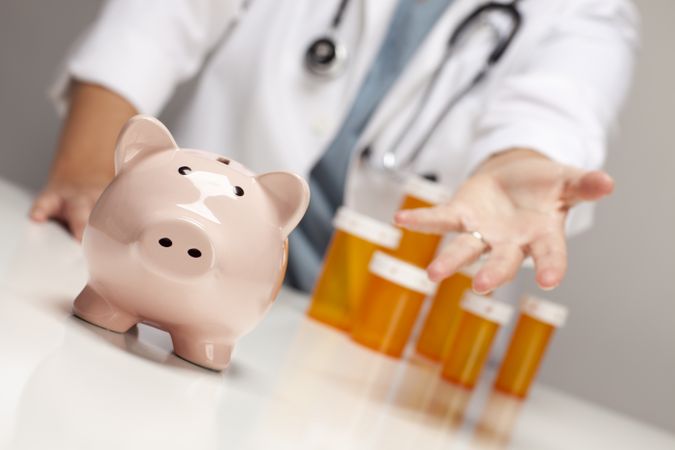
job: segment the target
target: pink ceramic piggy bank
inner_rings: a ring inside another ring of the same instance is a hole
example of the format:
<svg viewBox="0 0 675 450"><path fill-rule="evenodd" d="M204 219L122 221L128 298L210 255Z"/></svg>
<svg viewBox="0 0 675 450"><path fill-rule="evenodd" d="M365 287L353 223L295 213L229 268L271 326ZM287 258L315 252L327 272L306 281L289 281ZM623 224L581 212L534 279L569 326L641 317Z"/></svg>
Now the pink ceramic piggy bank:
<svg viewBox="0 0 675 450"><path fill-rule="evenodd" d="M157 119L136 115L122 130L115 153L116 176L101 196L91 214L83 239L83 246L89 269L89 282L74 302L74 313L86 321L116 332L124 332L141 321L169 332L177 355L198 365L217 370L227 367L236 339L251 330L263 317L278 293L286 270L288 235L301 219L308 205L309 191L305 180L291 173L277 172L255 175L238 163L208 152L178 148L170 133Z"/></svg>

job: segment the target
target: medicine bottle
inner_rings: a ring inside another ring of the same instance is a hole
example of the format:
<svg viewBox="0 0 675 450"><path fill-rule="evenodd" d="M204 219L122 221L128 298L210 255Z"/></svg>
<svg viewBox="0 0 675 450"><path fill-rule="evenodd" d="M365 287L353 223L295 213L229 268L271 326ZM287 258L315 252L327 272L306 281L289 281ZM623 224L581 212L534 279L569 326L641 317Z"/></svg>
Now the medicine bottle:
<svg viewBox="0 0 675 450"><path fill-rule="evenodd" d="M442 237L441 235L424 233L403 229L399 246L390 254L402 260L423 268L429 265L434 257ZM446 188L439 184L419 177L412 177L407 180L404 190L404 197L400 206L400 210L430 207L446 202L450 197L449 193Z"/></svg>
<svg viewBox="0 0 675 450"><path fill-rule="evenodd" d="M314 289L308 315L320 321L343 330L348 330L351 325L351 316L362 296L369 275L368 266L374 251L397 248L401 235L401 230L389 224L378 221L348 208L342 206L337 212L333 222L335 230L324 259L323 267Z"/></svg>
<svg viewBox="0 0 675 450"><path fill-rule="evenodd" d="M430 281L425 270L379 251L374 254L369 267L371 275L362 300L355 314L352 332L352 337L355 341L382 353L395 357L401 356L417 318L424 299L435 291L436 285Z"/></svg>
<svg viewBox="0 0 675 450"><path fill-rule="evenodd" d="M459 322L457 332L444 359L442 370L442 375L445 379L468 388L473 388L476 383L488 356L495 336L501 325L508 323L514 309L509 305L489 298L467 293L461 301L462 314Z"/></svg>
<svg viewBox="0 0 675 450"><path fill-rule="evenodd" d="M417 352L435 361L441 361L456 333L461 315L460 303L463 295L471 289L473 278L481 266L477 262L467 267L462 269L440 283L432 302L416 345Z"/></svg>
<svg viewBox="0 0 675 450"><path fill-rule="evenodd" d="M505 357L501 365L495 384L495 389L521 397L526 397L530 386L535 377L546 349L555 330L563 325L567 318L568 312L564 306L545 300L529 296L525 296L521 304L521 313L512 337Z"/></svg>

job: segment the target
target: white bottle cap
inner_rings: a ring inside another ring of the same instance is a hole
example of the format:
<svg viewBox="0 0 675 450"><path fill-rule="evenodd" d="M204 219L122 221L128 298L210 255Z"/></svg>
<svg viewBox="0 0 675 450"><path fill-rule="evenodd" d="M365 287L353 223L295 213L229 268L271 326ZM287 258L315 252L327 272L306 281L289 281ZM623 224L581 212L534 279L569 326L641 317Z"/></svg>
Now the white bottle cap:
<svg viewBox="0 0 675 450"><path fill-rule="evenodd" d="M414 176L407 179L404 189L404 192L409 195L435 205L447 202L452 197L448 189L448 188L436 182L430 181L420 177Z"/></svg>
<svg viewBox="0 0 675 450"><path fill-rule="evenodd" d="M437 285L430 280L425 270L406 262L393 257L380 251L376 251L371 259L369 266L370 272L393 283L414 291L427 295L431 295L435 290Z"/></svg>
<svg viewBox="0 0 675 450"><path fill-rule="evenodd" d="M568 316L568 310L565 306L532 296L525 295L521 301L521 312L538 320L557 327L563 326Z"/></svg>
<svg viewBox="0 0 675 450"><path fill-rule="evenodd" d="M513 311L513 307L505 303L486 297L467 292L463 297L461 303L461 307L466 311L492 322L502 325L507 323L511 318Z"/></svg>
<svg viewBox="0 0 675 450"><path fill-rule="evenodd" d="M333 226L338 229L385 248L393 249L397 247L402 235L402 231L392 225L378 221L368 216L345 207L340 207L337 212L333 220Z"/></svg>

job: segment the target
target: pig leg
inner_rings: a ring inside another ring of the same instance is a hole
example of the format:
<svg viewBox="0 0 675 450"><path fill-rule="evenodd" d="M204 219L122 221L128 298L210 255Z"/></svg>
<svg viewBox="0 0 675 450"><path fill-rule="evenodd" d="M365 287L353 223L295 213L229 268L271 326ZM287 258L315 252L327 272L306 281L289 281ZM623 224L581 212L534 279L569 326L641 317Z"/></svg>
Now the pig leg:
<svg viewBox="0 0 675 450"><path fill-rule="evenodd" d="M73 307L73 311L76 316L88 322L103 328L116 332L122 333L128 330L140 321L137 317L131 315L119 309L111 304L95 291L91 286L87 285L75 299Z"/></svg>
<svg viewBox="0 0 675 450"><path fill-rule="evenodd" d="M233 341L229 339L223 339L222 337L206 336L194 330L169 330L172 340L175 354L183 359L200 366L214 370L224 370L229 364L233 347Z"/></svg>

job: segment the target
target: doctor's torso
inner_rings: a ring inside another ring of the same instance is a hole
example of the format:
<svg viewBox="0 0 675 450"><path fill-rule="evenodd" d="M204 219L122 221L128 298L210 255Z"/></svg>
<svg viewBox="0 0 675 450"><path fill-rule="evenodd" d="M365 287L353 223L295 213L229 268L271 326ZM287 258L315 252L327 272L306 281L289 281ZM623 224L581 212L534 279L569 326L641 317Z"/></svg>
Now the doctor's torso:
<svg viewBox="0 0 675 450"><path fill-rule="evenodd" d="M108 0L94 23L73 46L50 92L54 101L64 111L68 104L71 79L102 85L126 99L142 114L158 115L178 84L196 75L198 79L188 101L170 123L181 146L209 149L231 156L257 172L286 169L307 176L338 131L351 108L385 38L398 0L349 0L336 36L348 50L348 59L342 74L328 80L309 73L303 61L309 45L328 30L341 0L253 0L237 13L241 0ZM594 170L602 166L606 153L608 133L628 89L637 42L638 15L630 0L520 0L517 5L523 20L515 39L484 81L470 90L447 114L439 114L483 67L496 42L495 32L504 33L504 17L492 13L483 24L473 27L448 59L444 58L449 37L482 2L478 0L455 0L445 9L379 104L354 148L344 149L353 156L344 191L344 203L362 211L370 207L361 200L399 199L390 189L375 186L376 177L360 170L357 156L368 143L375 162L394 147L403 159L412 152L438 117L443 118L409 169L416 174L433 175L451 190L459 186L482 162L497 152L516 147L531 148L563 164ZM422 111L415 111L434 72L447 60ZM576 230L587 227L591 216L585 213ZM403 129L404 139L394 146Z"/></svg>
<svg viewBox="0 0 675 450"><path fill-rule="evenodd" d="M177 137L187 145L226 152L258 172L281 167L306 174L321 155L344 119L373 61L386 32L396 4L396 0L350 1L336 36L348 49L348 59L344 72L333 78L322 78L310 73L303 64L304 54L312 40L327 32L338 2L255 0L241 15L234 28L221 40L204 69L196 92L177 124ZM539 26L526 25L507 55L491 75L491 79L466 96L445 118L415 162L415 170L421 173L433 173L452 187L465 176L463 163L472 137L473 123L501 74L518 66L519 54L525 53L528 39L532 40L556 8L550 5L537 10ZM371 142L376 156L385 150L407 122L433 71L442 62L447 40L459 22L480 3L475 0L455 0L438 21L381 104L361 139ZM407 133L398 151L404 153L410 150L451 96L481 69L487 54L494 44L490 30L477 29L447 64L428 103Z"/></svg>

